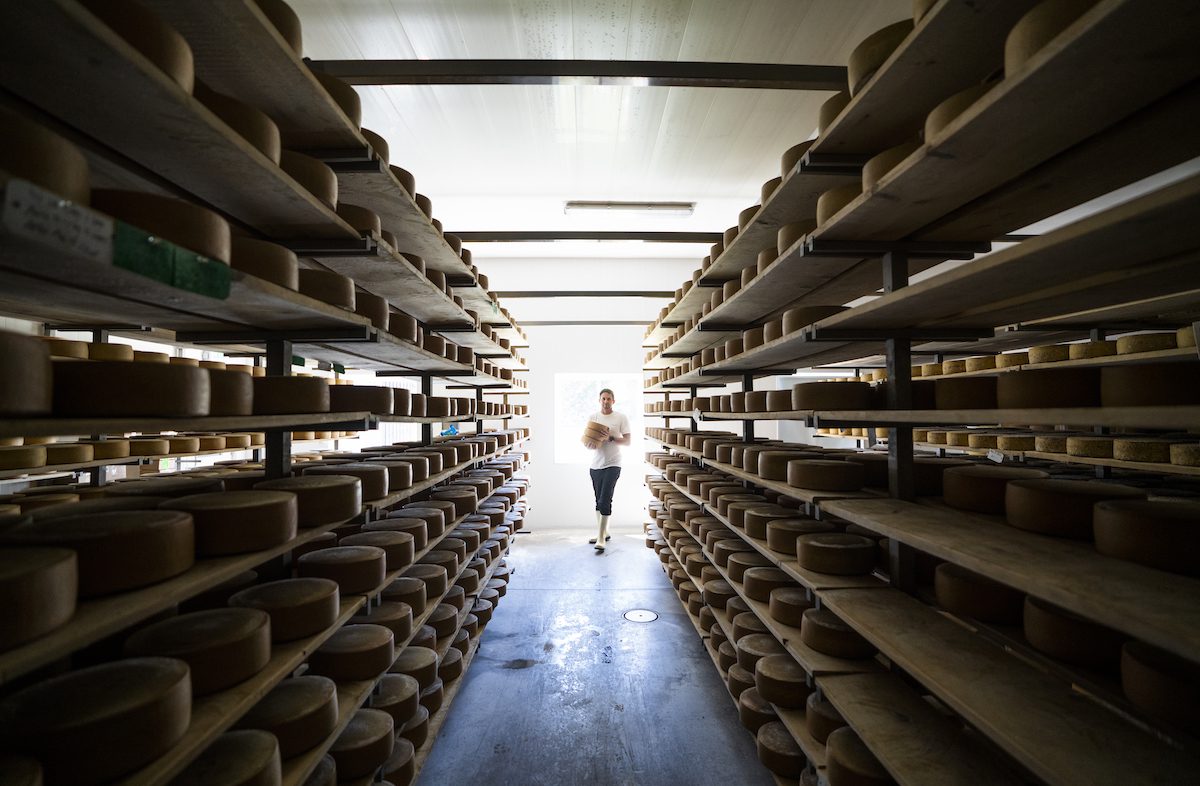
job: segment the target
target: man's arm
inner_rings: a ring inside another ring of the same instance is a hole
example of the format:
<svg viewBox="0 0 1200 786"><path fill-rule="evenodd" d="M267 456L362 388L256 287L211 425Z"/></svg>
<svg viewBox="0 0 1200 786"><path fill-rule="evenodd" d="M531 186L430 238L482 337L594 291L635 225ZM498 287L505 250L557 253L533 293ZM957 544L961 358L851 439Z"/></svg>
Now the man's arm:
<svg viewBox="0 0 1200 786"><path fill-rule="evenodd" d="M629 430L630 428L627 418L622 417L622 424L618 427L623 433L619 436L615 437L610 434L610 441L612 441L619 445L628 446L632 444L632 437Z"/></svg>

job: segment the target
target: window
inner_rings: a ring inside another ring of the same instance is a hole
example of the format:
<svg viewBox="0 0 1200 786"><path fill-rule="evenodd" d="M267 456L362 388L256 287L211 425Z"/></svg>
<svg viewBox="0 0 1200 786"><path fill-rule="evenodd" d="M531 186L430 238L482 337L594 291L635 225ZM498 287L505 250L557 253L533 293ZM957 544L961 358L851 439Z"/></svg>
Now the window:
<svg viewBox="0 0 1200 786"><path fill-rule="evenodd" d="M634 440L632 446L624 448L627 464L630 451L640 450L640 436L642 432L642 374L618 373L609 374L579 373L559 373L554 375L555 385L555 462L561 464L589 464L593 453L581 445L580 438L589 415L599 410L599 391L607 387L614 391L616 401L614 409L625 414L628 419Z"/></svg>

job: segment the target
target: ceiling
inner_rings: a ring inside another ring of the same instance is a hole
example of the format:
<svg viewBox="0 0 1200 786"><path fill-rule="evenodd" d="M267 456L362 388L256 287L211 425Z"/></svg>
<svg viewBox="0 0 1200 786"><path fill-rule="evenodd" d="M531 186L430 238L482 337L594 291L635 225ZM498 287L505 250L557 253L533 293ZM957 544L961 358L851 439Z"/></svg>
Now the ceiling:
<svg viewBox="0 0 1200 786"><path fill-rule="evenodd" d="M413 172L447 230L604 230L721 231L735 222L738 211L757 202L761 183L778 175L781 152L814 134L817 110L829 93L784 90L626 86L436 85L361 87L365 126L387 138L393 162ZM878 28L911 15L909 0L392 0L290 0L303 23L305 56L314 59L607 59L843 65L856 44ZM622 242L574 242L568 243L472 244L473 257L494 290L673 290L697 267L706 247ZM517 319L654 319L664 300L506 300ZM562 203L570 199L692 201L698 205L690 218L626 214L564 215Z"/></svg>

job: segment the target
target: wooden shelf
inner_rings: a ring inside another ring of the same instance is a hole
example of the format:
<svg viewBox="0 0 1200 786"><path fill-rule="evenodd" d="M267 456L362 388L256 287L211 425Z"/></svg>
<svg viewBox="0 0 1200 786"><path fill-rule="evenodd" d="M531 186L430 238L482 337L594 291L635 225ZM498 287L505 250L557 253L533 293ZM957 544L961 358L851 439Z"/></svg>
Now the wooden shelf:
<svg viewBox="0 0 1200 786"><path fill-rule="evenodd" d="M247 452L266 449L261 445L253 446L242 448L228 448L204 451L199 451L148 456L132 456L114 459L104 459L72 464L57 464L36 468L17 469L0 471L0 479L9 479L22 478L32 482L47 479L44 475L57 476L68 475L78 471L107 466L117 466L152 463L166 459L176 459Z"/></svg>
<svg viewBox="0 0 1200 786"><path fill-rule="evenodd" d="M806 419L811 414L814 426L887 424L940 425L976 425L1021 426L1033 423L1075 426L1096 426L1157 429L1189 429L1200 421L1200 406L1153 407L1100 407L970 410L848 411L830 411L777 413L779 419Z"/></svg>
<svg viewBox="0 0 1200 786"><path fill-rule="evenodd" d="M495 364L510 368L524 367L512 354L510 350L502 347L479 330L462 331L444 330L434 327L432 331L459 345L470 348L478 355L482 355Z"/></svg>
<svg viewBox="0 0 1200 786"><path fill-rule="evenodd" d="M317 344L313 343L296 346L295 353L309 359L336 363L349 368L370 371L392 371L401 370L437 374L466 373L470 367L434 354L423 348L371 328L365 341L332 342Z"/></svg>
<svg viewBox="0 0 1200 786"><path fill-rule="evenodd" d="M1193 660L1200 651L1200 581L1101 555L1088 543L1041 536L1007 526L1001 517L986 516L934 506L887 499L830 501L822 504L823 511L947 560L1080 615Z"/></svg>
<svg viewBox="0 0 1200 786"><path fill-rule="evenodd" d="M421 771L437 741L438 735L447 718L452 704L466 680L466 674L481 644L482 631L470 644L468 650L463 659L463 674L446 688L441 706L436 713L430 716L428 723L428 735L425 741L414 753L414 775L412 783L416 783Z"/></svg>
<svg viewBox="0 0 1200 786"><path fill-rule="evenodd" d="M71 436L101 434L124 434L134 432L253 432L277 430L314 430L319 425L338 430L366 430L371 428L375 416L365 412L337 412L290 415L223 416L182 418L161 417L119 418L60 418L0 419L0 437L21 436Z"/></svg>
<svg viewBox="0 0 1200 786"><path fill-rule="evenodd" d="M826 764L826 746L814 738L808 731L806 725L806 712L804 708L784 708L777 705L772 705L780 721L795 740L813 767L820 775L824 775Z"/></svg>
<svg viewBox="0 0 1200 786"><path fill-rule="evenodd" d="M1039 459L1061 463L1139 471L1150 473L1200 477L1200 467L1176 465L1164 463L1141 462L1125 461L1114 459L1079 457L1062 454L1033 451L1025 451L1022 456L1027 459Z"/></svg>
<svg viewBox="0 0 1200 786"><path fill-rule="evenodd" d="M702 330L694 328L663 351L674 354L681 353L687 353L682 357L666 357L663 353L659 353L643 364L644 369L651 370L656 370L677 365L685 360L690 356L698 354L704 349L716 345L721 345L726 341L733 338L741 338L743 330L739 329L731 330Z"/></svg>
<svg viewBox="0 0 1200 786"><path fill-rule="evenodd" d="M1104 707L1071 690L1070 685L1037 670L899 590L848 590L827 591L821 598L833 612L882 650L887 656L1039 778L1054 784L1093 786L1139 782L1191 784L1200 762L1177 750Z"/></svg>

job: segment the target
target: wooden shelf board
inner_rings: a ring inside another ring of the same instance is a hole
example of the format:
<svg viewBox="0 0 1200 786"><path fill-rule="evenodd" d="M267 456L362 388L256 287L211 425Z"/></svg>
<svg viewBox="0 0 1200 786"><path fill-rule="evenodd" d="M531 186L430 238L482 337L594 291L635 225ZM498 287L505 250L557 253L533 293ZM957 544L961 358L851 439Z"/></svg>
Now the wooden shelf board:
<svg viewBox="0 0 1200 786"><path fill-rule="evenodd" d="M369 428L374 416L365 412L339 412L292 415L263 415L178 418L168 417L90 418L58 418L0 419L0 436L59 436L105 434L123 434L133 432L199 431L203 432L284 430L313 430L316 426L340 424L348 424L357 430Z"/></svg>
<svg viewBox="0 0 1200 786"><path fill-rule="evenodd" d="M1079 457L1062 454L1033 451L1024 451L1024 458L1040 459L1062 463L1141 471L1150 473L1189 476L1200 476L1200 467L1176 465L1163 463L1125 461L1114 459Z"/></svg>
<svg viewBox="0 0 1200 786"><path fill-rule="evenodd" d="M664 350L671 353L688 353L692 355L700 354L703 349L722 344L729 339L742 337L742 330L707 330L703 331L694 328ZM643 364L644 369L651 369L655 370L671 367L686 361L688 357L666 357L659 353Z"/></svg>
<svg viewBox="0 0 1200 786"><path fill-rule="evenodd" d="M808 731L806 725L806 713L805 708L786 708L776 705L772 705L780 721L786 728L808 759L810 764L823 776L826 765L826 746L814 738Z"/></svg>
<svg viewBox="0 0 1200 786"><path fill-rule="evenodd" d="M823 511L872 530L958 565L1192 660L1200 650L1200 581L1101 555L1090 544L1033 534L1007 526L1000 518L888 499L831 501L822 504Z"/></svg>
<svg viewBox="0 0 1200 786"><path fill-rule="evenodd" d="M1087 786L1136 782L1191 783L1199 763L1073 690L1066 683L1037 670L900 591L888 590L837 590L824 593L821 598L832 611L887 654L889 658L1038 777L1055 784Z"/></svg>
<svg viewBox="0 0 1200 786"><path fill-rule="evenodd" d="M60 476L71 474L77 471L106 466L118 466L151 463L166 459L176 459L233 453L239 453L265 449L262 445L239 448L230 448L182 453L172 453L150 456L134 456L112 459L104 459L72 464L49 464L43 467L0 471L0 479L10 479L23 478L32 481L51 479L45 475Z"/></svg>
<svg viewBox="0 0 1200 786"><path fill-rule="evenodd" d="M479 330L473 330L468 332L440 330L436 326L431 331L461 346L467 347L478 353L493 355L504 353L507 357L494 357L488 358L493 364L500 364L508 362L514 363L519 367L519 363L511 354L510 350L502 347ZM505 367L515 367L510 364Z"/></svg>
<svg viewBox="0 0 1200 786"><path fill-rule="evenodd" d="M319 344L310 343L295 347L295 353L306 358L334 363L361 370L385 371L408 370L433 374L463 372L469 370L468 366L432 353L418 346L396 338L389 334L372 330L368 341L326 342Z"/></svg>
<svg viewBox="0 0 1200 786"><path fill-rule="evenodd" d="M776 419L807 419L811 416L819 427L835 424L867 425L871 424L962 425L1024 426L1032 423L1077 426L1098 426L1157 429L1188 429L1200 421L1200 406L1160 406L1156 407L1102 407L1003 409L985 410L829 411L774 413L784 415Z"/></svg>

